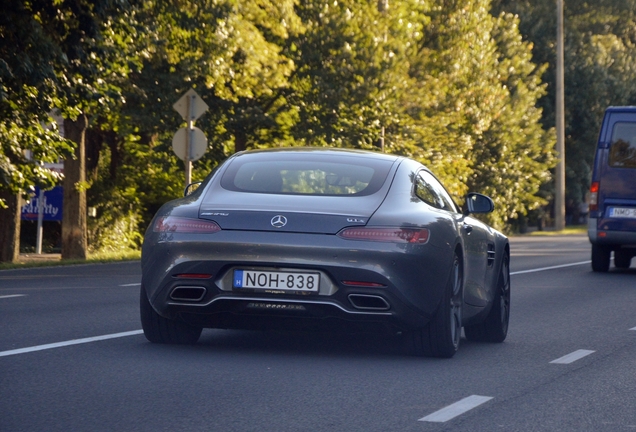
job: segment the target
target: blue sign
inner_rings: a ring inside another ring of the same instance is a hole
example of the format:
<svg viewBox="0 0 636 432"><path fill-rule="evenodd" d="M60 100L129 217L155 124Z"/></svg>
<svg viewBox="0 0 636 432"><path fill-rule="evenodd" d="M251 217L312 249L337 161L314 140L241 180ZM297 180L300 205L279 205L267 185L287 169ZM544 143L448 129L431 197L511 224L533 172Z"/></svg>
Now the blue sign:
<svg viewBox="0 0 636 432"><path fill-rule="evenodd" d="M63 188L59 185L51 190L43 192L43 221L62 221ZM40 190L37 186L35 189L35 194L27 204L23 206L21 216L23 220L37 221L38 217L38 203L40 194Z"/></svg>

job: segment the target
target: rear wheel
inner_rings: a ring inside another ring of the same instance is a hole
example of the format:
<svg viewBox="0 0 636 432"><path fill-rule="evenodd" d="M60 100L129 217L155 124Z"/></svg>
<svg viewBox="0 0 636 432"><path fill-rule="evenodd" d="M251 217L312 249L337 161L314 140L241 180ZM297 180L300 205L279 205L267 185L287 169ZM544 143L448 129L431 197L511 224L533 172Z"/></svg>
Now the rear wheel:
<svg viewBox="0 0 636 432"><path fill-rule="evenodd" d="M622 269L626 269L630 267L632 257L631 254L627 253L627 251L617 250L615 251L614 252L614 263L615 267Z"/></svg>
<svg viewBox="0 0 636 432"><path fill-rule="evenodd" d="M463 274L461 262L459 256L455 254L449 279L443 294L442 300L435 314L429 323L423 328L412 331L408 335L411 345L411 350L414 355L445 358L450 358L457 352L460 341L462 324L463 282Z"/></svg>
<svg viewBox="0 0 636 432"><path fill-rule="evenodd" d="M192 344L197 343L203 328L190 326L184 323L167 319L159 315L154 309L150 303L143 284L140 291L140 313L142 326L145 336L149 341L154 343L177 344Z"/></svg>
<svg viewBox="0 0 636 432"><path fill-rule="evenodd" d="M463 327L467 339L473 341L500 343L506 339L509 325L510 309L510 287L509 258L506 254L503 261L496 292L491 310L483 323Z"/></svg>
<svg viewBox="0 0 636 432"><path fill-rule="evenodd" d="M593 271L598 272L608 272L610 264L611 249L605 245L592 244L592 267Z"/></svg>

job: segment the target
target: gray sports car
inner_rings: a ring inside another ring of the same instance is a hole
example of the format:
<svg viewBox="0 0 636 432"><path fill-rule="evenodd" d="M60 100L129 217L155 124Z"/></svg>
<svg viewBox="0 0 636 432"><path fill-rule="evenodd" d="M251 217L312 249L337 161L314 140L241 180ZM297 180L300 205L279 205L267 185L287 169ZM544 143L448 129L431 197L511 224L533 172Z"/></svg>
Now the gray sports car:
<svg viewBox="0 0 636 432"><path fill-rule="evenodd" d="M462 326L467 340L501 342L506 338L510 311L509 244L507 237L469 215L493 211L493 200L477 193L467 194L463 211L456 205L442 185L424 165L405 157L364 151L315 148L287 148L237 153L215 169L193 193L162 206L146 232L142 252L141 320L146 339L159 343L196 343L203 328L362 331L389 331L402 334L414 354L438 357L452 357L459 347Z"/></svg>

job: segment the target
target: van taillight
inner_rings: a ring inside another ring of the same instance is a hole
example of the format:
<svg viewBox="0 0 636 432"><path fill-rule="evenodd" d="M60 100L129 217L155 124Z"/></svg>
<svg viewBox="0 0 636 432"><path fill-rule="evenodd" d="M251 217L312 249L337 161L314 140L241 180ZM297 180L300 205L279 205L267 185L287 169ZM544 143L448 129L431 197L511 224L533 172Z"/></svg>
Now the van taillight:
<svg viewBox="0 0 636 432"><path fill-rule="evenodd" d="M589 210L592 211L597 211L598 209L598 198L599 186L599 182L592 182L590 188L590 197Z"/></svg>

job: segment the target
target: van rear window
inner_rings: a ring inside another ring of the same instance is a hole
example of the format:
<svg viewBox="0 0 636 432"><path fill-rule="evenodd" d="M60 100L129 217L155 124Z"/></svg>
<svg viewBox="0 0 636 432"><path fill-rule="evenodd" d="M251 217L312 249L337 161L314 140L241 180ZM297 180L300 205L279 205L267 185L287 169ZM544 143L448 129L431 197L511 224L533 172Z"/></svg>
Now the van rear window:
<svg viewBox="0 0 636 432"><path fill-rule="evenodd" d="M632 122L616 122L613 128L610 151L609 152L609 165L613 167L632 168L636 168L636 123Z"/></svg>

